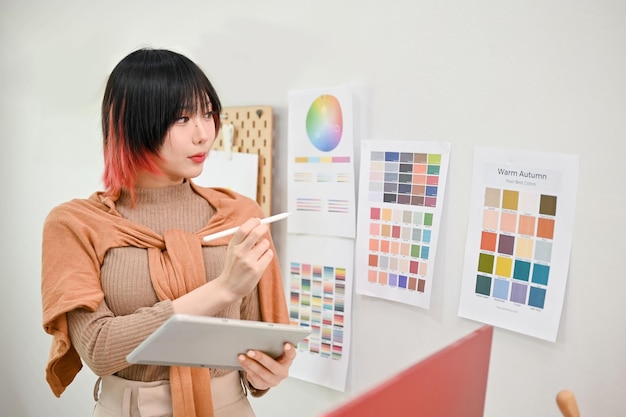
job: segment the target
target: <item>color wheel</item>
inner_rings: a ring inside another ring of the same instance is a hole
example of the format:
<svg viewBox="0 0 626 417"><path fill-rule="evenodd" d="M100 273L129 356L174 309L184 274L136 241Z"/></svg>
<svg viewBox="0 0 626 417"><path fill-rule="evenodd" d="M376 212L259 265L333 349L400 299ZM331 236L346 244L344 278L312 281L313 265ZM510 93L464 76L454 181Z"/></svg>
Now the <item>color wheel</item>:
<svg viewBox="0 0 626 417"><path fill-rule="evenodd" d="M343 130L343 119L341 106L337 98L331 95L321 95L312 103L307 113L306 122L306 129L308 137L315 148L321 151L326 152L334 150L340 142Z"/></svg>

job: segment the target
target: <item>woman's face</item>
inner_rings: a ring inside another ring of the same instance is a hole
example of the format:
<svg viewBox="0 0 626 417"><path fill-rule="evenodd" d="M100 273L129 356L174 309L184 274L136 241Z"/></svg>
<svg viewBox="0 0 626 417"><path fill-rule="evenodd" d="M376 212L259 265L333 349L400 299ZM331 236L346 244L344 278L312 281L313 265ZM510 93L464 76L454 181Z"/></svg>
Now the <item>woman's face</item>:
<svg viewBox="0 0 626 417"><path fill-rule="evenodd" d="M204 113L200 109L194 114L183 114L169 128L159 154L155 162L163 173L155 174L147 172L140 173L136 186L140 188L152 188L169 186L182 183L185 178L194 178L201 174L205 161L217 135L215 124L212 112Z"/></svg>

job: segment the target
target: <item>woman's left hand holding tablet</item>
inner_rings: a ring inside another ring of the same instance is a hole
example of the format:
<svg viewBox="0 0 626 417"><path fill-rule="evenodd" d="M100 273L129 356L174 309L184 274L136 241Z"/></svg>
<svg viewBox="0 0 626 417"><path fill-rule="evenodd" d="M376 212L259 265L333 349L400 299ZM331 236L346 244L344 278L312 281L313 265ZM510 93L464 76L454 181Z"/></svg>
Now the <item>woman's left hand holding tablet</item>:
<svg viewBox="0 0 626 417"><path fill-rule="evenodd" d="M289 369L296 356L296 349L291 343L284 343L283 354L275 359L260 351L256 350L251 350L245 354L240 354L238 358L239 362L245 371L248 382L256 389L261 391L269 389L276 386L283 380L289 376Z"/></svg>

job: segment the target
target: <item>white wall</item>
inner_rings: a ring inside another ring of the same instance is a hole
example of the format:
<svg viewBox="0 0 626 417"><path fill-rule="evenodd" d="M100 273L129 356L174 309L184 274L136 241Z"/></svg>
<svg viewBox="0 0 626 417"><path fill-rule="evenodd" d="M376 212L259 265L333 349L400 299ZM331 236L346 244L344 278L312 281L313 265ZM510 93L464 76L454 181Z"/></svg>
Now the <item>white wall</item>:
<svg viewBox="0 0 626 417"><path fill-rule="evenodd" d="M51 207L70 198L86 196L101 186L99 105L106 78L117 61L136 47L148 45L175 49L198 61L214 82L226 106L269 104L276 110L275 208L285 209L287 97L288 90L351 84L358 87L360 139L444 140L453 144L436 275L430 311L358 295L354 301L353 353L350 380L350 392L358 393L480 326L457 316L474 145L485 145L580 154L581 166L570 274L558 340L553 344L496 328L485 416L559 416L553 397L562 387L576 391L583 415L609 416L626 415L622 394L626 383L626 324L623 308L626 291L624 256L626 232L624 169L626 154L626 3L620 0L530 0L372 1L368 0L264 1L62 1L3 1L0 6L0 105L2 226L0 302L1 340L0 414L8 416L90 416L93 373L84 369L60 400L52 396L43 376L50 340L41 327L40 286L40 242L42 221ZM314 416L350 396L291 378L255 404L259 417ZM275 228L279 249L285 230ZM384 357L374 354L383 348L394 353ZM389 327L389 315L397 325Z"/></svg>

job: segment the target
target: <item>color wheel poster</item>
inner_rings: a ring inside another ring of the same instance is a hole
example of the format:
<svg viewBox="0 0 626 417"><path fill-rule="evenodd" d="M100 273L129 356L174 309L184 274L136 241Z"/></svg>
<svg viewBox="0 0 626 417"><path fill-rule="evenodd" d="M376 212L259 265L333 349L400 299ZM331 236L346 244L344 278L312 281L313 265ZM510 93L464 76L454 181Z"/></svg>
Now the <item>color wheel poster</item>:
<svg viewBox="0 0 626 417"><path fill-rule="evenodd" d="M378 297L429 309L438 240L450 152L449 143L407 141L362 141L356 251L356 293Z"/></svg>
<svg viewBox="0 0 626 417"><path fill-rule="evenodd" d="M290 369L290 376L340 391L345 391L350 350L353 252L354 244L352 239L307 235L288 235L288 264L289 277L288 292L290 323L311 329L311 335L297 346L298 353Z"/></svg>
<svg viewBox="0 0 626 417"><path fill-rule="evenodd" d="M470 219L467 238L459 312L460 316L549 341L556 341L567 280L574 220L574 211L578 177L578 156L495 149L479 147L475 149Z"/></svg>
<svg viewBox="0 0 626 417"><path fill-rule="evenodd" d="M329 89L297 91L289 92L288 150L288 210L291 214L288 224L288 233L296 233L326 235L355 238L355 192L353 150L353 114L351 93L347 87L338 87Z"/></svg>

